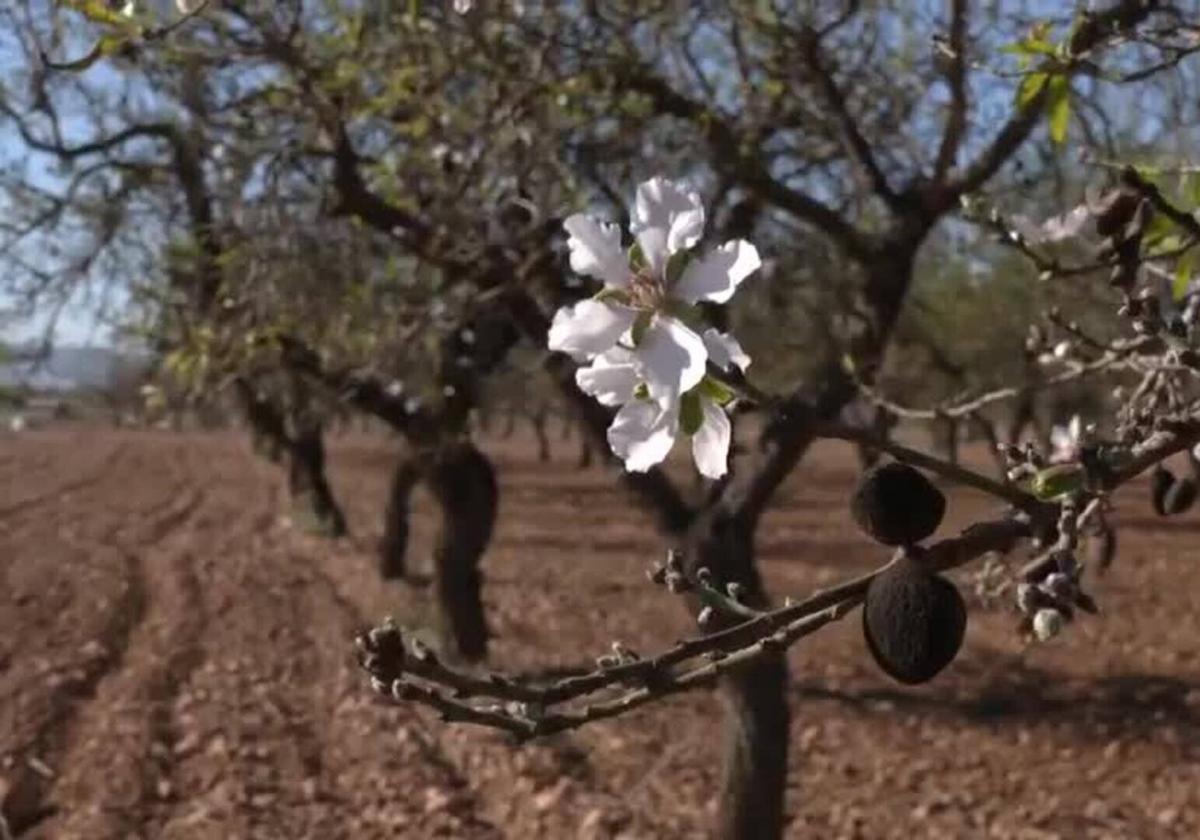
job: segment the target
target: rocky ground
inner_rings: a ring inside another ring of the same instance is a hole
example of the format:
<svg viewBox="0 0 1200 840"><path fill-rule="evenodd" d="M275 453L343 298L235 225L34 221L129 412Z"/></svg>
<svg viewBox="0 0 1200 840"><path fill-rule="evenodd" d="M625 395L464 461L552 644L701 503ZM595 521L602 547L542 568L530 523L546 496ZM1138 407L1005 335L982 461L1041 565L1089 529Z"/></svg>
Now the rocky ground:
<svg viewBox="0 0 1200 840"><path fill-rule="evenodd" d="M372 697L354 665L350 641L357 630L387 614L420 615L422 592L378 582L372 557L393 450L385 440L351 437L332 444L332 481L348 512L352 537L329 543L288 525L277 469L249 457L241 437L64 428L0 436L0 795L13 835L25 838L678 838L706 836L719 766L719 705L701 692L551 741L515 748L493 732L442 726L423 710L383 705ZM792 651L793 730L789 837L1192 838L1200 835L1200 592L1195 575L1200 513L1165 521L1153 517L1142 486L1121 495L1121 552L1111 572L1091 587L1105 614L1076 623L1054 644L1029 648L1015 635L1012 612L974 610L960 660L929 686L904 690L882 676L865 654L857 613ZM499 531L485 562L487 611L495 632L494 665L518 669L578 665L620 640L645 653L689 632L688 617L642 574L662 549L650 525L603 470L578 471L571 455L542 465L527 442L491 442L503 487ZM825 446L804 461L759 534L763 567L775 595L801 595L886 559L854 530L844 504L855 466L845 449ZM990 509L987 499L956 492L945 533ZM432 525L423 505L413 553L422 562Z"/></svg>

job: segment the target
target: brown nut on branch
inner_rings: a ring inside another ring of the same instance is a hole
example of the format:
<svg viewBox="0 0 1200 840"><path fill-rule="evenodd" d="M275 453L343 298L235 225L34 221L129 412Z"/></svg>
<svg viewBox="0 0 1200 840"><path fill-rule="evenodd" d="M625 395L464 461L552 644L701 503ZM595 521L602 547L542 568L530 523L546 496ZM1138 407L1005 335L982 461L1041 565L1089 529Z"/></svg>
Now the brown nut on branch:
<svg viewBox="0 0 1200 840"><path fill-rule="evenodd" d="M905 556L875 577L867 590L863 612L864 637L873 657L882 670L902 684L919 684L929 681L953 661L963 642L967 617L964 601L956 588L949 580L930 571L909 556Z"/></svg>
<svg viewBox="0 0 1200 840"><path fill-rule="evenodd" d="M944 495L921 472L900 461L875 466L863 473L851 499L851 509L854 520L871 537L884 545L895 546L916 544L931 535L940 524L945 512L946 502Z"/></svg>

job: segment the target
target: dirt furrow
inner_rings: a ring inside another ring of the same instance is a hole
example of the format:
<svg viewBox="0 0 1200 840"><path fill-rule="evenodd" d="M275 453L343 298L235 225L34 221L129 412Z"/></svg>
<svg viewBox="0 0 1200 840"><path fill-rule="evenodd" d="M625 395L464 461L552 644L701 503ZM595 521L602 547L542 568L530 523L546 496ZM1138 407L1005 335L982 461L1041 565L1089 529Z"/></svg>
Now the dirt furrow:
<svg viewBox="0 0 1200 840"><path fill-rule="evenodd" d="M35 508L57 497L62 497L104 481L114 472L118 460L127 450L129 444L121 440L104 449L98 459L92 452L80 466L87 466L82 475L76 474L67 481L54 480L49 488L38 488L40 477L32 469L24 470L19 466L7 477L6 488L0 508L0 523L4 523L18 514ZM7 497L16 492L18 484L26 488L32 484L36 489L32 492L26 492L14 500ZM56 470L51 473L52 478L60 472Z"/></svg>
<svg viewBox="0 0 1200 840"><path fill-rule="evenodd" d="M291 533L293 548L284 552L305 561L296 571L302 577L303 613L323 616L321 623L306 624L306 643L319 655L318 671L324 675L322 690L309 695L311 714L331 721L325 738L326 762L333 768L353 821L345 824L346 837L433 836L496 838L505 835L486 815L486 809L459 765L447 754L439 738L425 727L415 710L382 704L371 697L353 660L352 638L367 625L363 610L348 592L343 592L331 570L336 569L350 577L350 562L374 575L369 558L353 556L343 547ZM396 796L395 779L407 778L408 795ZM425 777L417 783L410 768L416 764L423 767Z"/></svg>
<svg viewBox="0 0 1200 840"><path fill-rule="evenodd" d="M199 584L193 571L195 560L188 547L196 531L196 520L204 513L205 492L196 490L190 494L195 501L188 522L164 523L141 535L125 549L136 564L144 595L143 618L128 642L121 668L110 672L99 686L94 699L72 724L63 772L53 794L55 801L88 803L67 812L52 826L55 837L121 838L143 836L142 825L155 800L173 796L166 767L170 764L176 742L170 728L172 702L179 687L202 659L198 640L206 620L200 605ZM97 775L96 767L105 767L107 772Z"/></svg>
<svg viewBox="0 0 1200 840"><path fill-rule="evenodd" d="M94 615L95 623L85 623L82 644L77 639L67 658L54 665L51 678L29 686L24 705L37 710L22 722L20 740L5 750L5 781L4 812L15 836L35 827L55 810L47 798L62 770L62 755L70 741L73 722L87 709L105 675L121 668L131 637L146 613L147 592L137 556L121 549L132 533L151 540L159 540L190 515L199 501L199 492L179 494L170 492L139 512L143 519L132 524L119 517L113 526L94 536L59 529L60 545L76 558L94 564L100 556L113 578L119 579L114 596L102 597ZM136 497L123 497L136 508Z"/></svg>
<svg viewBox="0 0 1200 840"><path fill-rule="evenodd" d="M214 824L234 827L238 837L336 837L338 810L326 791L316 722L298 714L293 697L311 689L310 681L298 661L309 654L292 642L299 624L312 618L292 615L288 605L297 595L268 559L265 545L279 511L276 494L258 482L247 483L243 474L237 486L225 486L223 500L233 504L248 497L266 501L248 514L226 519L222 541L193 539L201 609L212 617L201 640L203 665L191 674L175 708L175 726L184 739L174 745L177 753L172 784L179 786L178 798L154 814L156 838L207 836ZM203 701L211 697L224 698L221 705Z"/></svg>

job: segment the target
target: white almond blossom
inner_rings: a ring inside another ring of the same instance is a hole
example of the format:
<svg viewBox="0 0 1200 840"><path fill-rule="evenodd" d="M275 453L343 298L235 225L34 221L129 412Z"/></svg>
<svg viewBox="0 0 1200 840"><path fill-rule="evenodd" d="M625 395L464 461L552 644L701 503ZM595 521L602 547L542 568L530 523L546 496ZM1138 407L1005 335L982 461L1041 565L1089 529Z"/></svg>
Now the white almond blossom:
<svg viewBox="0 0 1200 840"><path fill-rule="evenodd" d="M1051 454L1050 459L1052 463L1066 463L1078 460L1081 441L1085 432L1080 416L1076 413L1066 426L1058 425L1052 426L1050 433Z"/></svg>
<svg viewBox="0 0 1200 840"><path fill-rule="evenodd" d="M639 395L640 378L634 353L627 348L616 347L595 359L592 365L578 369L576 379L580 388L606 406L621 406L607 434L610 447L631 472L646 471L664 460L681 433L691 436L693 458L700 474L716 480L726 473L731 437L731 424L718 398L721 394L716 386L700 387L686 393L678 400L651 397L647 390ZM710 329L703 336L715 364L727 370L731 364L744 369L751 361L734 338Z"/></svg>
<svg viewBox="0 0 1200 840"><path fill-rule="evenodd" d="M577 213L563 223L569 235L570 262L573 270L601 281L605 287L597 297L558 310L549 335L549 349L567 352L581 362L597 357L627 337L631 340L644 379L653 397L675 397L695 387L704 376L708 355L704 340L679 317L692 305L702 301L727 303L743 280L761 265L755 246L743 240L733 240L694 260L689 252L703 234L704 212L698 195L662 178L654 178L638 187L633 216L633 229L637 243L632 260L622 248L620 228Z"/></svg>
<svg viewBox="0 0 1200 840"><path fill-rule="evenodd" d="M691 307L700 301L727 303L743 280L761 266L756 248L745 240L733 240L696 259L690 252L703 234L704 212L698 196L663 178L654 178L638 187L632 218L636 244L629 255L622 249L620 228L578 213L565 220L572 270L603 282L603 289L594 297L560 309L553 319L548 341L549 349L568 353L578 361L592 361L576 373L580 388L606 406L620 407L607 435L610 445L629 471L646 471L666 458L680 433L691 437L694 460L703 476L718 478L726 473L731 427L722 405L733 396L705 374L709 362L723 369L747 367L751 360L734 338L710 328L699 335L688 323Z"/></svg>

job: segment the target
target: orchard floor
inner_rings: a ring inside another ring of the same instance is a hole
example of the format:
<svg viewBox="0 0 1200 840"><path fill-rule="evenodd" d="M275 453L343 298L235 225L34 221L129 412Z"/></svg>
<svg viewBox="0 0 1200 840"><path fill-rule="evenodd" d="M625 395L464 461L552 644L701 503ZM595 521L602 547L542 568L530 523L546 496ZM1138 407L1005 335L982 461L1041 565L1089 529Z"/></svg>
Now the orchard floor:
<svg viewBox="0 0 1200 840"><path fill-rule="evenodd" d="M354 536L330 543L288 526L278 471L248 456L240 436L61 428L0 436L0 793L15 836L33 838L449 838L704 837L719 770L719 705L712 694L697 693L554 740L515 748L493 732L441 725L422 709L384 705L373 698L353 663L350 640L359 628L392 612L411 615L422 595L377 581L372 556L393 450L387 441L358 436L332 443L332 478ZM929 686L904 690L881 676L863 649L857 612L792 650L790 838L1190 838L1200 836L1200 514L1155 520L1142 485L1122 495L1121 551L1111 573L1091 585L1105 615L1077 622L1054 644L1027 649L1015 635L1010 611L973 611L963 654ZM539 464L528 441L490 442L503 487L498 535L485 560L487 612L495 633L494 664L519 669L579 665L619 640L646 653L689 633L689 622L671 596L647 583L643 572L662 550L647 519L624 499L604 469L577 470L568 444L550 464ZM817 449L790 480L759 535L762 566L775 596L801 595L882 562L886 556L857 535L844 505L855 464L846 448ZM981 496L955 492L944 533L992 508ZM413 556L425 563L432 521L422 500Z"/></svg>

